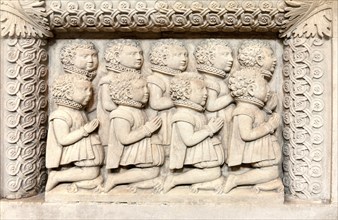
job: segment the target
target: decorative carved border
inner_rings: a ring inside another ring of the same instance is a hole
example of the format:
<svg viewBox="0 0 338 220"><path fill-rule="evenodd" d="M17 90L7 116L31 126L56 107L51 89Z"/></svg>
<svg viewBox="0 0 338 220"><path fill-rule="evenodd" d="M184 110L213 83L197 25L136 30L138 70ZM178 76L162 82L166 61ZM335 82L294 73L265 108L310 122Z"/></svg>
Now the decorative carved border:
<svg viewBox="0 0 338 220"><path fill-rule="evenodd" d="M114 2L108 1L103 1L99 3L90 1L86 2L66 1L51 1L47 4L51 27L55 32L76 31L99 31L110 32L117 31L130 32L134 31L139 32L148 32L175 31L179 32L186 31L198 32L203 31L215 32L219 31L228 32L232 32L236 31L245 32L255 31L260 32L277 32L281 29L284 19L284 10L285 4L281 1L277 2L267 1L205 1L199 1L188 3L178 1L170 4L165 1L156 1L156 3L149 3L150 7L143 1L136 2L133 6L127 1Z"/></svg>
<svg viewBox="0 0 338 220"><path fill-rule="evenodd" d="M244 1L234 0L185 2L159 1L62 1L46 1L46 10L44 0L16 0L14 1L1 1L1 35L5 37L15 37L19 40L6 40L8 51L13 52L6 62L13 71L6 72L6 77L5 116L4 136L13 137L5 140L5 154L0 156L6 159L8 168L4 175L7 182L4 196L12 198L31 195L31 189L41 189L43 181L37 179L45 175L42 164L46 113L43 105L45 97L43 74L37 74L45 61L40 54L45 46L44 38L53 37L52 33L71 32L161 32L169 31L180 32L280 32L280 37L284 38L285 50L283 57L285 64L283 72L285 78L284 87L285 96L284 103L285 113L284 118L285 128L283 132L285 140L284 150L285 158L283 166L285 173L284 181L288 195L309 200L330 199L323 195L324 184L329 184L323 170L328 168L325 157L330 147L325 134L330 131L329 125L323 122L323 117L332 114L324 98L327 89L323 86L329 78L326 66L322 61L325 57L322 45L330 45L332 32L332 7L330 1L280 0L250 0ZM17 181L26 181L30 178L35 181L33 185L11 184L10 178L17 178ZM26 165L36 168L34 172L23 172ZM32 150L32 157L24 157L24 152ZM42 38L25 41L20 38ZM40 160L30 160L29 158L40 158Z"/></svg>

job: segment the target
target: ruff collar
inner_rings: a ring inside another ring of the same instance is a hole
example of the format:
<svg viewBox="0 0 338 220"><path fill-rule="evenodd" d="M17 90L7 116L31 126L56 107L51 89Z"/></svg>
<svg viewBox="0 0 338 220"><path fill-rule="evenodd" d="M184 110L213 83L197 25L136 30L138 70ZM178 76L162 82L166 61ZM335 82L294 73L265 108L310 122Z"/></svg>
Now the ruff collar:
<svg viewBox="0 0 338 220"><path fill-rule="evenodd" d="M217 76L224 78L226 77L226 72L223 70L213 67L203 64L198 64L196 68L197 68L197 70L202 72Z"/></svg>
<svg viewBox="0 0 338 220"><path fill-rule="evenodd" d="M249 103L253 104L261 108L263 108L265 104L264 103L264 102L254 97L244 96L240 96L242 97L236 97L235 100L238 101Z"/></svg>
<svg viewBox="0 0 338 220"><path fill-rule="evenodd" d="M154 71L160 72L160 73L172 76L174 76L182 73L182 71L170 68L171 67L156 65L152 65L151 68Z"/></svg>
<svg viewBox="0 0 338 220"><path fill-rule="evenodd" d="M55 98L54 100L57 105L68 107L73 109L80 110L84 108L84 106L74 101L66 99L60 98Z"/></svg>
<svg viewBox="0 0 338 220"><path fill-rule="evenodd" d="M113 71L118 73L125 72L131 72L139 74L141 73L141 71L136 69L123 66L120 64L109 64L106 66L107 70Z"/></svg>
<svg viewBox="0 0 338 220"><path fill-rule="evenodd" d="M88 72L90 71L80 69L75 67L76 66L70 65L72 66L63 66L64 69L66 73L74 74L78 74L80 77L86 79L84 80L92 81L96 75L97 73L96 69L95 71Z"/></svg>
<svg viewBox="0 0 338 220"><path fill-rule="evenodd" d="M200 112L204 111L205 109L204 107L200 105L190 101L190 100L178 100L174 101L174 103L177 107L178 106L189 108L197 111Z"/></svg>
<svg viewBox="0 0 338 220"><path fill-rule="evenodd" d="M144 106L143 103L132 100L113 100L115 104L116 103L118 105L130 106L131 107L142 108Z"/></svg>

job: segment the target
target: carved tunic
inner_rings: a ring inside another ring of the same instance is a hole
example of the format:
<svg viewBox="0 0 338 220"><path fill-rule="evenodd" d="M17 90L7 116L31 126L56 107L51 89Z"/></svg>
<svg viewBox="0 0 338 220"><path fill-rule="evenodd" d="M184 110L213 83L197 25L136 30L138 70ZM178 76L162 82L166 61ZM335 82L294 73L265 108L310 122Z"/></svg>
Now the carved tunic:
<svg viewBox="0 0 338 220"><path fill-rule="evenodd" d="M265 136L252 141L246 141L242 140L239 129L240 123L239 125L238 115L245 115L250 117L253 121L253 128L260 126L263 123L265 123L264 118L266 117L265 112L259 109L236 108L233 113L233 126L230 145L228 159L228 166L236 166L242 164L252 164L264 161L266 162L269 161L266 165L275 165L279 163L280 157L280 153L278 143L273 135L269 134L265 135ZM263 166L265 164L261 163L262 164L258 166Z"/></svg>
<svg viewBox="0 0 338 220"><path fill-rule="evenodd" d="M102 77L99 83L99 89L98 98L99 96L97 107L97 117L100 122L99 133L99 135L101 139L103 145L108 145L109 129L109 124L110 122L109 117L110 111L104 108L103 103L108 101L113 102L110 98L110 100L102 100L102 87L105 86L109 86L110 83L115 74L116 73L111 72L106 75L107 76Z"/></svg>
<svg viewBox="0 0 338 220"><path fill-rule="evenodd" d="M119 128L114 128L113 120L116 118L120 118L128 121L131 127L131 131L136 130L143 126L147 120L147 117L144 111L140 109L121 105L116 110L112 111L110 115L111 123L109 137L109 142L107 156L107 168L116 168L120 165L124 166L133 165L140 167L149 167L162 165L164 161L164 154L163 147L159 145L151 143L151 139L147 136L139 141L129 145L124 145L117 139L115 131Z"/></svg>
<svg viewBox="0 0 338 220"><path fill-rule="evenodd" d="M171 119L173 114L174 108L170 108L170 109L161 110L157 112L157 114L162 120L162 124L161 128L152 136L153 143L165 145L170 145L171 137ZM170 77L164 75L160 73L156 74L156 72L154 75L150 75L147 79L148 84L152 84L160 88L162 92L164 97L168 97L169 100L170 98Z"/></svg>
<svg viewBox="0 0 338 220"><path fill-rule="evenodd" d="M103 161L104 157L103 148L101 144L100 140L97 134L91 133L88 137L84 137L75 143L67 146L63 146L59 143L57 141L55 134L57 128L54 127L54 120L62 120L67 123L70 132L74 131L83 127L88 121L86 114L82 111L69 108L65 108L61 110L59 109L51 113L49 120L49 129L47 142L46 163L46 168L56 168L62 165L73 163L77 166L94 166L101 165Z"/></svg>
<svg viewBox="0 0 338 220"><path fill-rule="evenodd" d="M222 144L224 148L225 152L227 152L227 150L229 143L230 131L232 124L232 113L235 107L235 104L231 104L220 110L213 112L206 111L206 114L209 119L213 117L219 117L223 119L224 121L224 125L220 131L219 134L221 137ZM224 79L220 79L219 81L208 79L207 78L206 83L208 89L216 91L219 97L227 95L231 92L230 91Z"/></svg>
<svg viewBox="0 0 338 220"><path fill-rule="evenodd" d="M178 110L178 112L174 114L172 119L173 123L173 127L172 142L170 154L170 169L179 169L183 167L183 165L192 165L199 168L204 168L220 166L224 163L224 151L218 139L214 137L212 138L208 137L199 143L194 146L189 147L185 145L180 135L180 132L176 124L176 122L182 121L191 124L194 128L194 132L198 131L204 128L207 124L207 120L206 116L202 113L195 111L191 114L192 113L185 112Z"/></svg>

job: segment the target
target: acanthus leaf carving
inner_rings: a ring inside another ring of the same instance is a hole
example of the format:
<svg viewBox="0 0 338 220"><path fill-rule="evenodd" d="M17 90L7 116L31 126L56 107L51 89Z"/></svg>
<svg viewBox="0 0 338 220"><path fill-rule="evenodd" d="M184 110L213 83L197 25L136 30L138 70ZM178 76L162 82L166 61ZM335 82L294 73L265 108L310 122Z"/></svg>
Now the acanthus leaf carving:
<svg viewBox="0 0 338 220"><path fill-rule="evenodd" d="M321 38L325 36L330 37L332 36L332 7L329 1L322 0L318 1L309 1L301 0L297 1L289 0L284 0L288 7L285 8L285 19L283 29L285 29L281 31L280 37L292 37L290 36L299 37L315 37L317 36Z"/></svg>
<svg viewBox="0 0 338 220"><path fill-rule="evenodd" d="M1 1L0 4L1 5L0 9L1 13L0 22L2 23L1 28L1 36L5 37L6 36L13 37L13 36L26 38L29 37L52 37L53 35L50 31L48 24L48 20L45 11L44 5L44 1L41 0L37 1L25 1L15 0L13 1Z"/></svg>

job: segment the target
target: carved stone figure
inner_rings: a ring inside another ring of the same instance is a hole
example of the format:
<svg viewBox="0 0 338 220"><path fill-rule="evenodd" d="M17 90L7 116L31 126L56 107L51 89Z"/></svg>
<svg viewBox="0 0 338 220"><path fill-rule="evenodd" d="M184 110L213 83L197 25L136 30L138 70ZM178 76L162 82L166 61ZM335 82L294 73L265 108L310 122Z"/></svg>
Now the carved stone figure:
<svg viewBox="0 0 338 220"><path fill-rule="evenodd" d="M64 72L72 74L76 74L85 79L91 81L93 80L97 73L96 72L98 65L98 55L97 57L98 52L95 47L93 43L87 41L81 40L76 40L69 43L61 49L60 55L61 63L63 64Z"/></svg>
<svg viewBox="0 0 338 220"><path fill-rule="evenodd" d="M261 68L265 79L270 81L273 75L277 62L277 60L273 50L270 45L266 42L258 40L249 40L243 42L238 50L238 60L240 64L243 68L250 67L254 67ZM277 94L273 92L270 92L271 94L269 99L265 105L264 109L269 115L276 108L278 100L277 98Z"/></svg>
<svg viewBox="0 0 338 220"><path fill-rule="evenodd" d="M100 121L99 135L104 146L108 145L109 119L109 115L112 110L116 109L117 105L113 102L110 95L109 86L111 82L116 76L118 74L126 72L132 72L140 74L140 70L142 66L143 62L143 52L138 41L131 40L127 39L121 39L109 42L106 48L104 57L106 62L106 66L108 73L100 79L99 86L97 112L98 118Z"/></svg>
<svg viewBox="0 0 338 220"><path fill-rule="evenodd" d="M178 40L169 39L167 40L163 40L156 42L151 49L150 56L151 67L153 74L147 78L148 86L150 91L149 104L150 108L158 115L162 118L163 124L157 136L157 141L155 138L154 141L163 145L170 145L170 118L172 114L172 110L174 106L173 102L170 97L169 91L170 81L172 77L186 70L188 62L188 53L184 45Z"/></svg>
<svg viewBox="0 0 338 220"><path fill-rule="evenodd" d="M235 187L243 185L254 185L256 190L282 190L283 186L279 174L279 165L281 162L281 147L274 136L274 132L280 125L280 117L276 112L266 121L265 113L262 109L268 98L270 89L266 81L263 77L262 70L257 68L245 68L232 74L229 80L229 86L231 90L231 94L236 101L236 107L233 112L233 127L229 149L228 162L228 166L233 167L243 165L249 165L250 169L239 174L230 174L223 189L226 194Z"/></svg>
<svg viewBox="0 0 338 220"><path fill-rule="evenodd" d="M143 109L148 100L149 94L146 82L138 73L126 72L117 75L111 82L109 87L112 100L119 106L110 113L110 123L109 138L106 165L106 169L113 169L113 171L109 172L103 190L107 192L117 185L121 184L141 182L157 177L160 171L159 166L163 164L164 158L164 154L162 145L154 144L151 141L151 135L160 128L162 122L160 117L155 117L149 121ZM114 172L116 168L122 168L118 171Z"/></svg>
<svg viewBox="0 0 338 220"><path fill-rule="evenodd" d="M217 117L221 117L224 121L224 125L220 133L222 144L225 150L227 148L229 136L229 130L231 126L232 112L234 108L233 99L227 86L228 80L227 75L231 70L233 62L232 50L226 41L217 39L209 39L200 42L196 48L194 54L197 64L197 70L205 76L206 85L208 90L208 98L206 104L206 114L208 118Z"/></svg>
<svg viewBox="0 0 338 220"><path fill-rule="evenodd" d="M88 103L92 94L92 87L91 82L80 77L76 74L62 74L55 81L52 88L52 94L55 102L58 106L56 110L52 112L49 118L49 127L46 151L46 167L50 170L46 187L46 191L49 191L60 183L67 182L73 183L68 187L68 191L75 192L80 188L91 189L99 185L103 180L100 174L100 167L104 158L104 152L98 135L94 133L99 125L99 121L95 119L89 122L83 109Z"/></svg>
<svg viewBox="0 0 338 220"><path fill-rule="evenodd" d="M208 122L204 112L204 108L207 98L207 89L202 76L195 73L187 72L178 75L173 78L170 87L170 91L171 97L178 111L172 116L172 128L173 126L170 154L170 169L178 171L167 176L164 184L163 191L167 192L177 185L190 184L213 181L217 179L221 176L221 170L220 166L224 163L224 151L219 141L214 135L223 127L223 120L220 118L213 118ZM186 166L193 166L194 168L187 171L181 171Z"/></svg>
<svg viewBox="0 0 338 220"><path fill-rule="evenodd" d="M270 80L272 76L276 66L277 60L276 58L273 50L269 44L263 41L257 40L248 40L243 42L238 50L238 60L241 66L244 67L256 67L261 68L263 69L262 74L269 80Z"/></svg>
<svg viewBox="0 0 338 220"><path fill-rule="evenodd" d="M183 43L177 40L171 39L166 39L164 40L160 40L153 45L150 52L150 61L152 65L151 67L153 74L147 78L148 86L150 92L148 113L153 116L158 115L162 120L162 125L158 132L156 132L152 138L152 142L158 144L163 145L165 150L166 158L164 166L161 169L162 179L160 180L163 184L163 177L166 176L169 171L168 159L171 137L171 119L174 109L174 104L170 96L170 81L172 77L181 73L186 70L188 63L188 52ZM160 191L162 187L158 187L158 191Z"/></svg>

